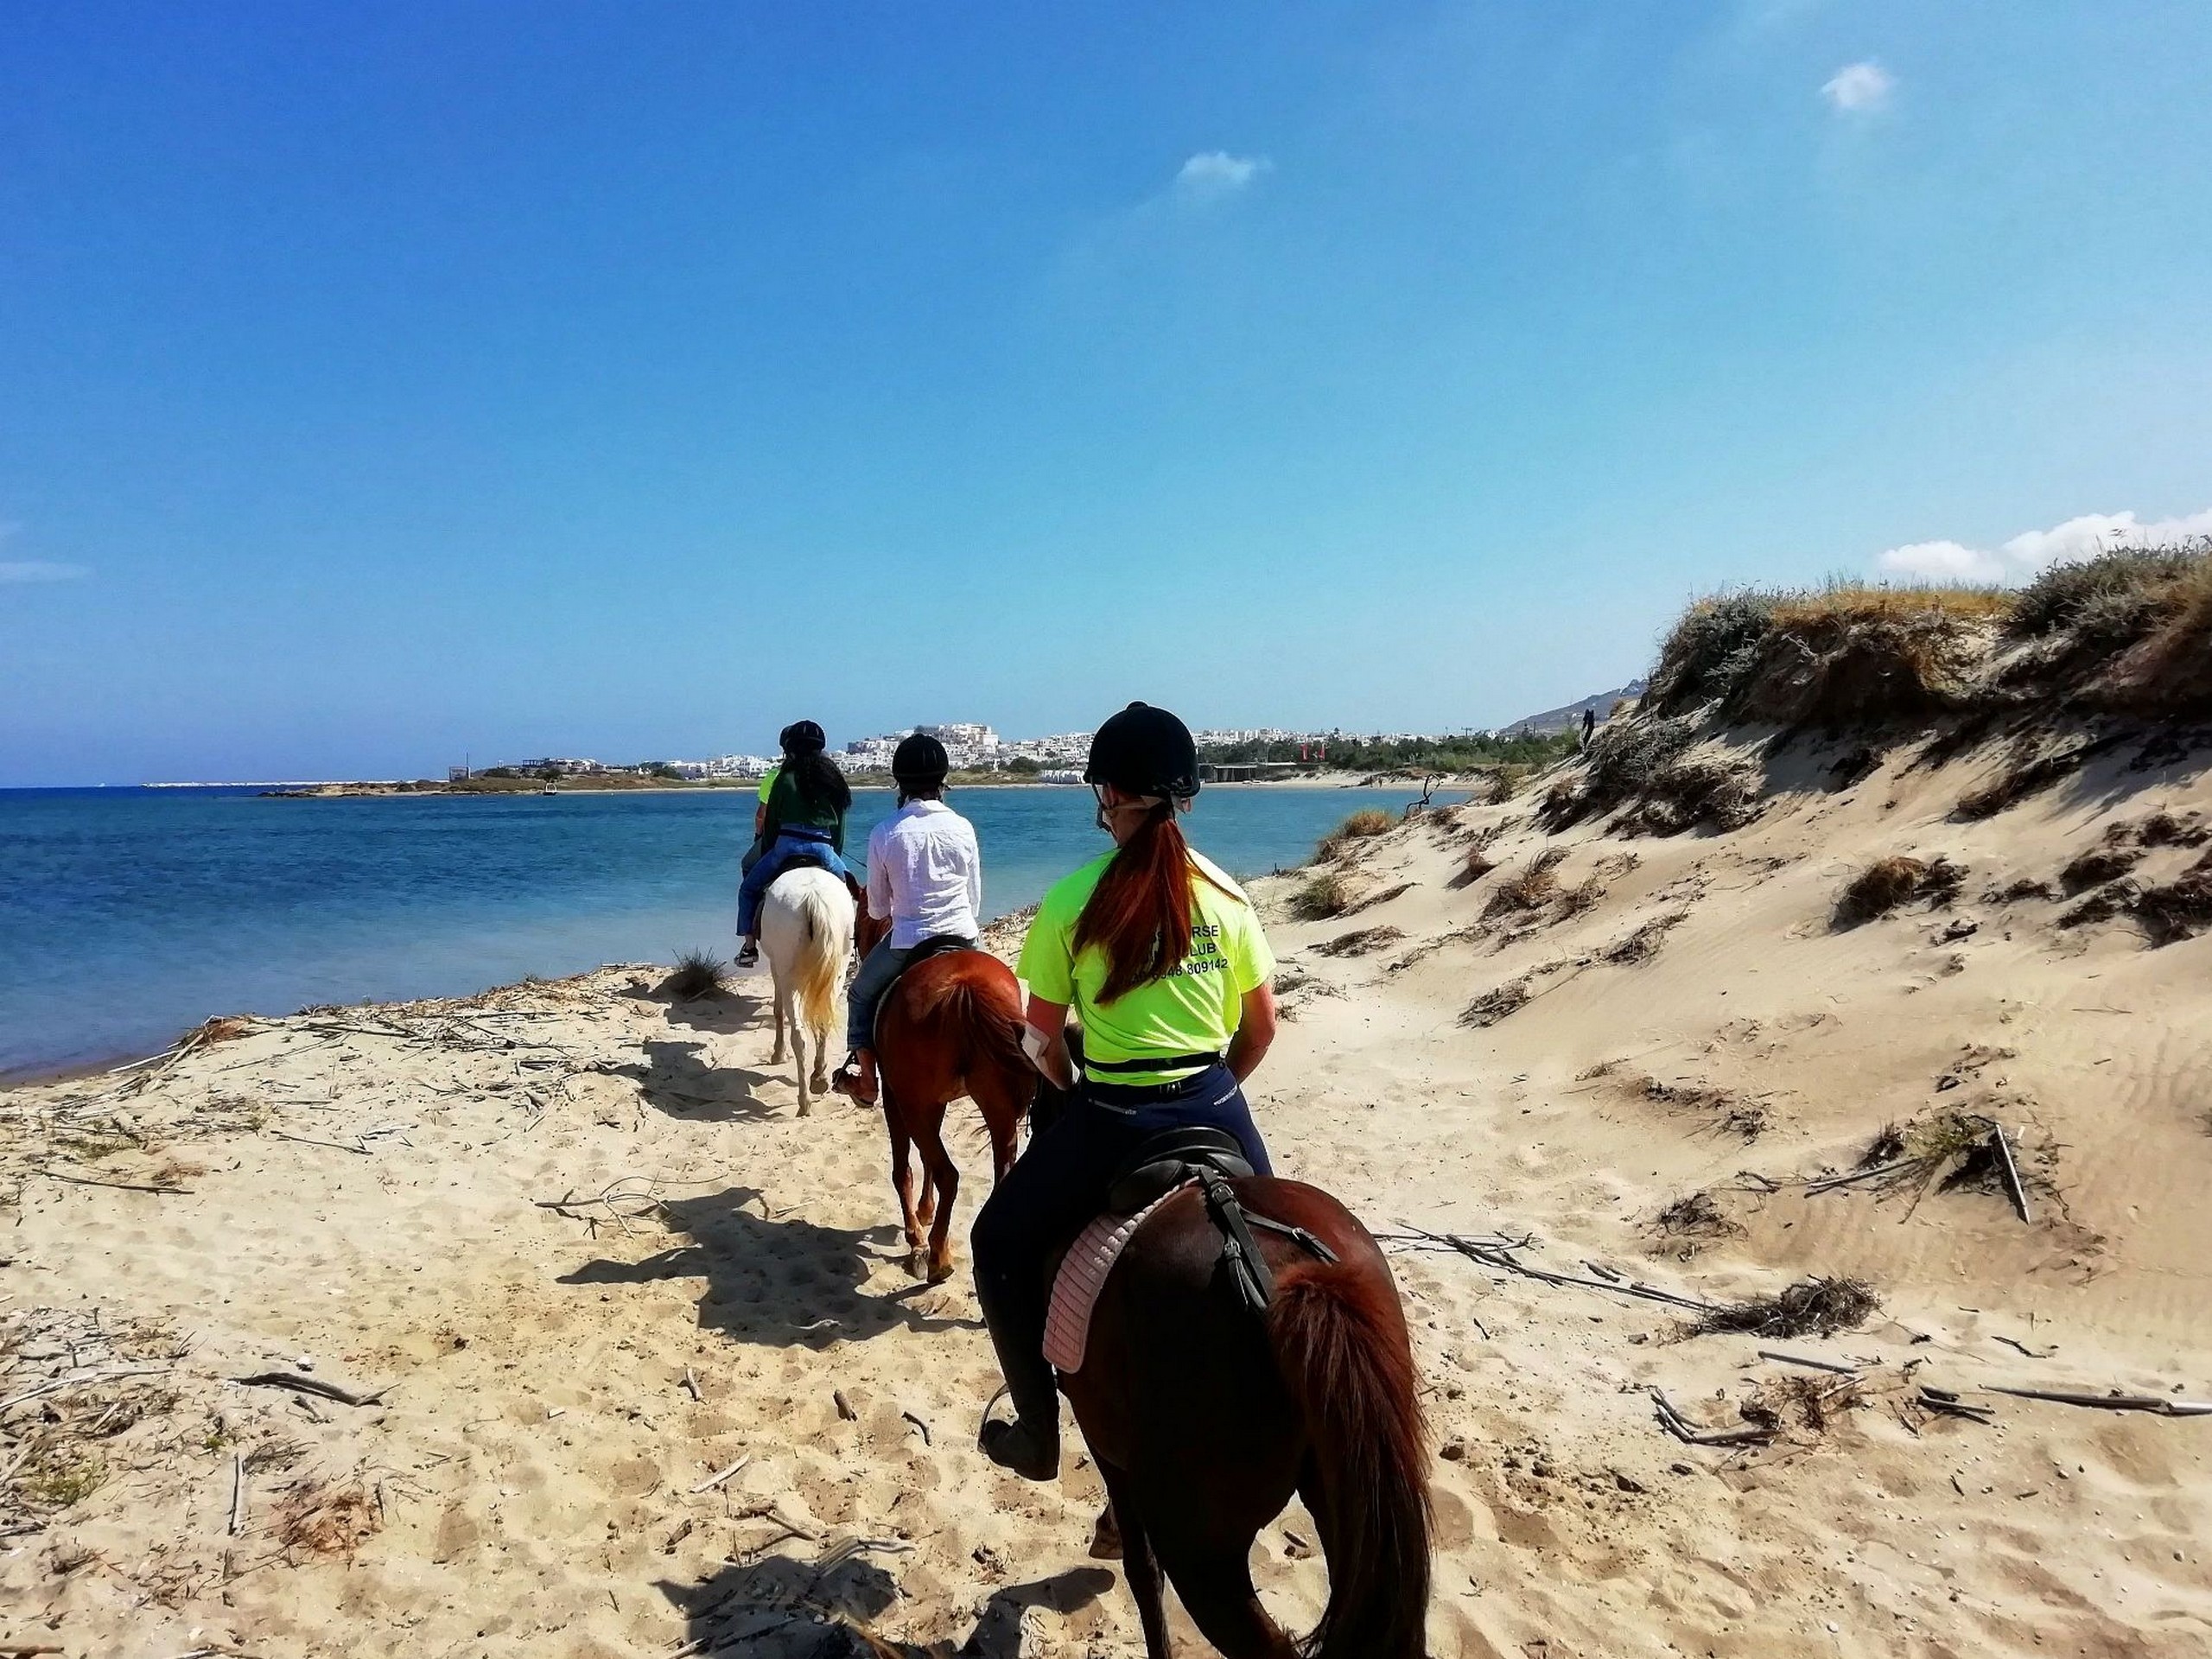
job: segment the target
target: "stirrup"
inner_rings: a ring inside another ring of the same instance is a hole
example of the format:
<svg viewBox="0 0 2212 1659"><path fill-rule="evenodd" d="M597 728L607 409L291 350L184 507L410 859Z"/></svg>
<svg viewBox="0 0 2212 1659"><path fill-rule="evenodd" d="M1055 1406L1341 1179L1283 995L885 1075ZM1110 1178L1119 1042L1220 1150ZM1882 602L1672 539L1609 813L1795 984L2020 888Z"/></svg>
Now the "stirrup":
<svg viewBox="0 0 2212 1659"><path fill-rule="evenodd" d="M880 1071L874 1094L864 1099L858 1089L863 1074L854 1058L849 1057L832 1077L831 1084L833 1090L845 1095L864 1107L877 1104L880 1096Z"/></svg>
<svg viewBox="0 0 2212 1659"><path fill-rule="evenodd" d="M748 937L743 941L734 961L734 967L747 968L757 966L759 962L760 948L757 941Z"/></svg>

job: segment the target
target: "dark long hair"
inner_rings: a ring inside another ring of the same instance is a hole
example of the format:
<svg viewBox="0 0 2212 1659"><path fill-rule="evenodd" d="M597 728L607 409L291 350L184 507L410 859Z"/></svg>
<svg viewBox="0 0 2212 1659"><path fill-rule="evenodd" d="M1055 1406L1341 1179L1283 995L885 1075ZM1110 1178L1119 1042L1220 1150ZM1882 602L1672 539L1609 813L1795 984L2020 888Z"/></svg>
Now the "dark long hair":
<svg viewBox="0 0 2212 1659"><path fill-rule="evenodd" d="M795 753L787 749L784 766L803 800L811 808L830 807L842 814L851 807L852 798L849 785L838 767L822 748L808 748Z"/></svg>
<svg viewBox="0 0 2212 1659"><path fill-rule="evenodd" d="M1168 976L1184 961L1191 948L1194 876L1202 876L1177 822L1174 802L1163 799L1152 808L1135 833L1118 849L1079 917L1072 942L1075 954L1095 944L1106 954L1109 972L1098 1000L1103 1004Z"/></svg>

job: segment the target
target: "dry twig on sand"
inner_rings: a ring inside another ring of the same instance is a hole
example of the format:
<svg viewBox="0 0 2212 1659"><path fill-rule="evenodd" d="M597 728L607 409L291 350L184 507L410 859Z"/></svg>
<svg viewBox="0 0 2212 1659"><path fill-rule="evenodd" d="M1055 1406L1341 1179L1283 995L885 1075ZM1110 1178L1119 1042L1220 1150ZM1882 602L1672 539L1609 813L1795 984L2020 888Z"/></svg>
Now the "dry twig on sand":
<svg viewBox="0 0 2212 1659"><path fill-rule="evenodd" d="M2176 1417L2212 1415L2212 1402L2199 1402L2161 1396L2132 1395L2116 1391L2102 1395L2082 1391L2041 1389L1991 1384L1991 1391L2020 1398L2108 1410L2134 1412Z"/></svg>
<svg viewBox="0 0 2212 1659"><path fill-rule="evenodd" d="M1651 1391L1657 1419L1666 1430L1685 1444L1724 1446L1767 1445L1776 1437L1775 1429L1753 1425L1739 1429L1713 1431L1703 1429L1687 1419L1674 1407L1662 1390L1654 1388Z"/></svg>
<svg viewBox="0 0 2212 1659"><path fill-rule="evenodd" d="M364 1395L321 1378L304 1374L273 1371L230 1378L238 1385L277 1388L328 1399L357 1408L379 1404L391 1386Z"/></svg>

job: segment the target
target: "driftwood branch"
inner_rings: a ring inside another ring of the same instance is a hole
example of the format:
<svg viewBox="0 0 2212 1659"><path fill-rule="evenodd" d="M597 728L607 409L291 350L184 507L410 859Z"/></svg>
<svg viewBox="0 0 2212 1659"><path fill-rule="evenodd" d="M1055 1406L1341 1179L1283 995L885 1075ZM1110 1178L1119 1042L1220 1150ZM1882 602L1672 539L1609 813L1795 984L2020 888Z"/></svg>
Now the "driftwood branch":
<svg viewBox="0 0 2212 1659"><path fill-rule="evenodd" d="M750 1462L750 1453L741 1456L732 1464L690 1489L692 1495L698 1495L717 1489L746 1466Z"/></svg>
<svg viewBox="0 0 2212 1659"><path fill-rule="evenodd" d="M1851 1365L1763 1348L1757 1351L1759 1357L1776 1362L1821 1370L1841 1376L1857 1376L1859 1368Z"/></svg>
<svg viewBox="0 0 2212 1659"><path fill-rule="evenodd" d="M1684 1444L1716 1446L1733 1446L1768 1444L1775 1437L1772 1430L1762 1427L1714 1431L1700 1428L1676 1409L1662 1389L1650 1390L1659 1423Z"/></svg>
<svg viewBox="0 0 2212 1659"><path fill-rule="evenodd" d="M231 1378L232 1382L242 1385L276 1388L326 1398L353 1407L365 1407L379 1403L391 1387L364 1394L309 1375L280 1371L274 1371Z"/></svg>
<svg viewBox="0 0 2212 1659"><path fill-rule="evenodd" d="M1550 1284L1577 1287L1633 1296L1703 1313L1719 1311L1715 1304L1679 1295L1639 1281L1612 1282L1604 1279L1559 1274L1522 1263L1510 1254L1510 1247L1449 1235L1432 1234L1416 1227L1411 1230L1425 1238L1444 1243L1482 1265Z"/></svg>
<svg viewBox="0 0 2212 1659"><path fill-rule="evenodd" d="M2100 1395L2084 1391L2055 1390L1992 1385L1991 1391L2021 1398L2109 1410L2141 1412L2168 1416L2212 1415L2212 1402L2196 1402L2168 1397L2113 1393Z"/></svg>
<svg viewBox="0 0 2212 1659"><path fill-rule="evenodd" d="M2011 1198L2023 1224L2031 1223L2031 1216L2025 1188L2015 1161L2008 1139L2001 1124L1992 1120L1990 1124L1993 1145Z"/></svg>

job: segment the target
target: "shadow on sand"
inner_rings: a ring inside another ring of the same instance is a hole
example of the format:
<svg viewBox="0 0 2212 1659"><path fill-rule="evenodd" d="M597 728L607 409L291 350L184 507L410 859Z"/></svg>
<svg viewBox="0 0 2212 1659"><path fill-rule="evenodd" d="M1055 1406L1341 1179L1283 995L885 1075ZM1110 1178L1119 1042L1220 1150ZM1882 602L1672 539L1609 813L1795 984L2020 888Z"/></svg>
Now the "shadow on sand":
<svg viewBox="0 0 2212 1659"><path fill-rule="evenodd" d="M1115 1586L1115 1573L1100 1567L1075 1567L1044 1579L998 1589L965 1635L950 1630L915 1642L889 1640L868 1628L893 1606L900 1596L893 1575L864 1554L849 1556L834 1541L823 1548L819 1563L771 1554L745 1564L733 1563L696 1585L659 1584L660 1592L688 1618L688 1637L708 1653L741 1653L764 1659L936 1659L952 1652L969 1659L1019 1659L1022 1616L1032 1607L1071 1613L1095 1601Z"/></svg>
<svg viewBox="0 0 2212 1659"><path fill-rule="evenodd" d="M562 1276L562 1284L609 1286L699 1276L706 1281L699 1305L699 1326L746 1343L771 1347L822 1346L836 1340L864 1340L896 1328L922 1332L982 1328L977 1319L939 1318L910 1306L931 1288L914 1281L885 1295L861 1288L880 1263L905 1261L904 1236L894 1224L860 1230L829 1228L798 1217L770 1217L763 1195L753 1188L734 1187L715 1194L664 1200L660 1211L666 1224L691 1241L633 1262L598 1259Z"/></svg>

